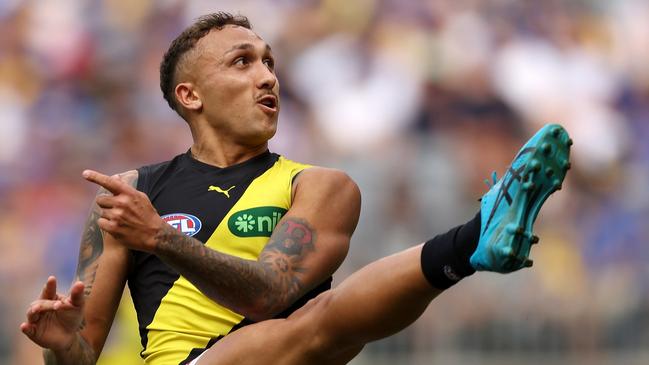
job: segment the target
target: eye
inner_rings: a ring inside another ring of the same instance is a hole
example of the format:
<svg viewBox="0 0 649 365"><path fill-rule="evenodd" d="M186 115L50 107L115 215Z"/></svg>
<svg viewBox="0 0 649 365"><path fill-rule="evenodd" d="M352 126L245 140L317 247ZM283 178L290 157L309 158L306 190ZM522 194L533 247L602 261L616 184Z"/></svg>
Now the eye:
<svg viewBox="0 0 649 365"><path fill-rule="evenodd" d="M249 62L247 58L248 57L242 56L237 58L236 58L233 63L233 65L240 66L244 66L248 64Z"/></svg>
<svg viewBox="0 0 649 365"><path fill-rule="evenodd" d="M270 70L274 70L275 64L275 63L274 59L270 58L265 58L263 62Z"/></svg>

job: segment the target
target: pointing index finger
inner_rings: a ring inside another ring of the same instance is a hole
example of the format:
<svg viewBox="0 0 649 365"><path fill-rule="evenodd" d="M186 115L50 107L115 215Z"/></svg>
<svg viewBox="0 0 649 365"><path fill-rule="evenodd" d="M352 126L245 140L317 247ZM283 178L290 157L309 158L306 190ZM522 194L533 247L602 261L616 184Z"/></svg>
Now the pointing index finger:
<svg viewBox="0 0 649 365"><path fill-rule="evenodd" d="M86 180L99 185L103 187L110 192L115 195L125 191L125 189L128 185L124 184L119 178L113 178L93 170L84 170L82 175Z"/></svg>

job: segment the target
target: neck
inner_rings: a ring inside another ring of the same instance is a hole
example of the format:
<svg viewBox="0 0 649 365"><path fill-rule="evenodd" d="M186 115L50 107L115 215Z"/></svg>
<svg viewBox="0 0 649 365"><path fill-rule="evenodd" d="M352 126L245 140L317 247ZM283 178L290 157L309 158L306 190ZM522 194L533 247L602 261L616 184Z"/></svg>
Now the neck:
<svg viewBox="0 0 649 365"><path fill-rule="evenodd" d="M196 123L189 123L190 128L194 142L191 148L191 153L193 158L201 162L218 167L223 168L238 164L263 153L268 149L267 139L258 144L245 144L228 137L227 133L216 131L206 120L202 120Z"/></svg>
<svg viewBox="0 0 649 365"><path fill-rule="evenodd" d="M257 146L243 146L234 144L214 143L208 143L195 141L191 148L191 155L197 160L207 164L222 168L237 164L264 153L268 148L267 142Z"/></svg>
<svg viewBox="0 0 649 365"><path fill-rule="evenodd" d="M222 168L228 167L243 162L261 154L267 150L267 143L253 148L237 146L241 148L234 148L230 147L202 145L195 143L191 148L191 153L193 158L204 163Z"/></svg>

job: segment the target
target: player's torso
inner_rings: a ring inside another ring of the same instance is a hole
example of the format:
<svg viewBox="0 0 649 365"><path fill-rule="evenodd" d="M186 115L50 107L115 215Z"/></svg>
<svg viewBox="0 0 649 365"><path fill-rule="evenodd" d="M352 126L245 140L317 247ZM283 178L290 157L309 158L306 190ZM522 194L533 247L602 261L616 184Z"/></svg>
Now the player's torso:
<svg viewBox="0 0 649 365"><path fill-rule="evenodd" d="M291 186L294 176L308 166L289 161L273 153L265 153L241 164L223 169L219 169L194 160L187 154L181 155L166 163L139 169L138 189L147 193L158 212L169 224L220 252L247 259L256 259L268 240L275 226L291 205ZM249 322L241 316L219 305L207 298L183 277L152 255L133 252L133 269L129 276L129 285L137 312L143 347L142 354L147 364L176 364L192 359L220 338L235 329Z"/></svg>

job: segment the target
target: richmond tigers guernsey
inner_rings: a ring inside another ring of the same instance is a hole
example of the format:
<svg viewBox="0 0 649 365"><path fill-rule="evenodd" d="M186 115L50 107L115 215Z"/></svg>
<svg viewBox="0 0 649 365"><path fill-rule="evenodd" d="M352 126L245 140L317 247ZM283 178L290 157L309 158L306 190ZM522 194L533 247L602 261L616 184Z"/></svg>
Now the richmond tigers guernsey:
<svg viewBox="0 0 649 365"><path fill-rule="evenodd" d="M268 151L242 163L225 168L219 168L194 160L189 151L167 162L140 168L137 189L147 194L154 206L165 221L183 233L190 235L217 251L246 259L256 259L268 241L274 227L291 205L291 190L294 177L308 166L291 161ZM128 283L137 313L145 363L154 365L187 364L225 335L252 322L207 298L197 288L154 255L132 250L133 268L128 277ZM306 295L278 317L285 317L321 292L330 288L330 278Z"/></svg>

